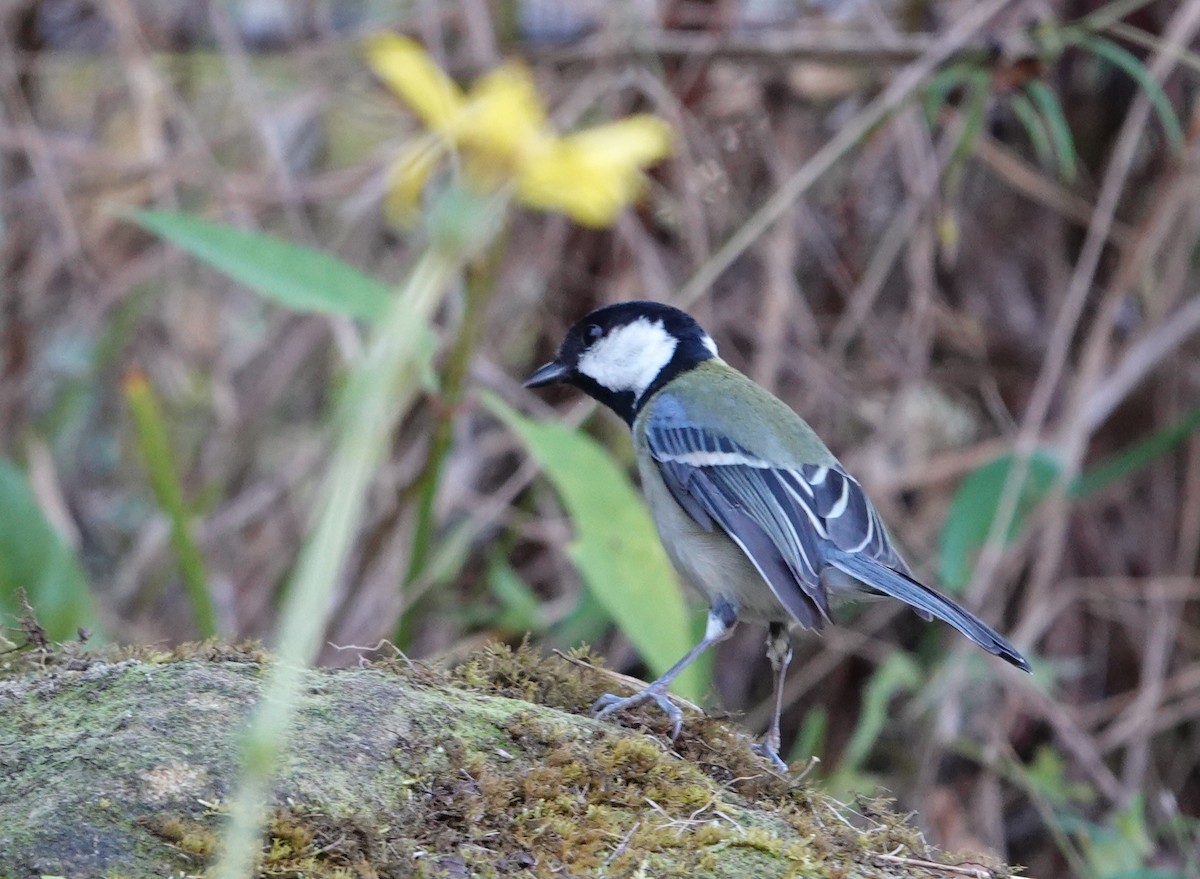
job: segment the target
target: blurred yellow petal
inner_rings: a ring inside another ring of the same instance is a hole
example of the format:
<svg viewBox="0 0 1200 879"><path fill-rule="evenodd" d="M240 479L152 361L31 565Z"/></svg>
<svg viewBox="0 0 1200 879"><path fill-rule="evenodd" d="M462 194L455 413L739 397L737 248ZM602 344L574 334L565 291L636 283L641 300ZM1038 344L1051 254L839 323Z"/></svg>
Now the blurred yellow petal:
<svg viewBox="0 0 1200 879"><path fill-rule="evenodd" d="M433 61L426 50L418 43L410 38L394 34L378 34L366 40L366 58L374 73L413 110L429 128L440 130L449 127L461 111L465 102L461 90Z"/></svg>
<svg viewBox="0 0 1200 879"><path fill-rule="evenodd" d="M668 123L660 118L645 114L628 117L619 121L598 126L564 137L563 143L587 152L597 166L644 168L670 155L673 142L673 132Z"/></svg>
<svg viewBox="0 0 1200 879"><path fill-rule="evenodd" d="M418 146L406 150L389 172L388 216L402 223L415 218L424 186L439 160L451 149L460 154L464 181L468 188L487 193L515 183L516 198L532 207L563 212L581 223L594 226L612 225L619 211L638 197L644 184L643 168L671 153L672 131L665 121L649 115L636 116L560 138L548 124L546 112L528 67L512 61L481 77L466 95L443 73L417 41L397 35L379 35L366 41L367 58L375 73L418 114L432 135Z"/></svg>
<svg viewBox="0 0 1200 879"><path fill-rule="evenodd" d="M440 139L426 137L402 151L389 169L386 182L387 192L384 208L386 217L391 224L405 228L412 227L420 216L421 196L427 182L437 164L447 151L446 143Z"/></svg>
<svg viewBox="0 0 1200 879"><path fill-rule="evenodd" d="M495 155L514 160L534 142L551 135L546 126L545 110L529 69L517 62L510 62L492 71L477 81L469 93L465 112L458 119L453 135L460 142Z"/></svg>
<svg viewBox="0 0 1200 879"><path fill-rule="evenodd" d="M593 156L557 142L538 161L525 164L519 169L517 184L517 199L532 207L561 212L586 225L602 227L611 225L621 209L639 195L642 184L641 173L635 168L618 171L597 166Z"/></svg>
<svg viewBox="0 0 1200 879"><path fill-rule="evenodd" d="M671 147L671 128L663 121L651 116L638 116L575 134L549 143L520 165L517 182L517 198L529 206L563 212L581 224L598 227L611 226L620 211L638 197L644 185L642 168L669 154Z"/></svg>

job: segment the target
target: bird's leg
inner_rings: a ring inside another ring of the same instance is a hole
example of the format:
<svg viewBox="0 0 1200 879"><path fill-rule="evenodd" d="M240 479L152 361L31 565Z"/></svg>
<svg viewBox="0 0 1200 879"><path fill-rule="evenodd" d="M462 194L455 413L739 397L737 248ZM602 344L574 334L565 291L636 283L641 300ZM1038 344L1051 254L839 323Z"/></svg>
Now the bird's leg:
<svg viewBox="0 0 1200 879"><path fill-rule="evenodd" d="M762 741L753 746L754 751L767 758L782 772L787 772L789 768L787 764L778 754L781 741L780 722L783 700L783 690L786 671L792 657L792 651L789 631L785 624L772 622L769 627L767 642L767 655L774 671L774 707L770 726Z"/></svg>
<svg viewBox="0 0 1200 879"><path fill-rule="evenodd" d="M679 661L660 677L642 690L631 696L622 698L609 693L599 698L592 708L593 715L599 719L621 710L638 706L652 700L668 717L672 724L671 739L677 738L681 729L683 717L682 712L669 699L668 688L676 677L711 646L729 637L737 622L737 610L730 602L719 598L710 609L704 639L694 647Z"/></svg>

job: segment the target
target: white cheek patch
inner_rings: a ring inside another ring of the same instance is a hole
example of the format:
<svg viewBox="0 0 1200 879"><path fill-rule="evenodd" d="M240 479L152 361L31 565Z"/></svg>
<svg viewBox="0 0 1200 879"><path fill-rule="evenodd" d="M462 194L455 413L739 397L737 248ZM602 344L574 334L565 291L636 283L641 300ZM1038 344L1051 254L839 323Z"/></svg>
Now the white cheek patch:
<svg viewBox="0 0 1200 879"><path fill-rule="evenodd" d="M666 331L661 320L655 322L643 317L615 329L600 339L579 358L577 370L609 390L617 393L629 391L639 398L654 381L660 372L671 360L679 341Z"/></svg>

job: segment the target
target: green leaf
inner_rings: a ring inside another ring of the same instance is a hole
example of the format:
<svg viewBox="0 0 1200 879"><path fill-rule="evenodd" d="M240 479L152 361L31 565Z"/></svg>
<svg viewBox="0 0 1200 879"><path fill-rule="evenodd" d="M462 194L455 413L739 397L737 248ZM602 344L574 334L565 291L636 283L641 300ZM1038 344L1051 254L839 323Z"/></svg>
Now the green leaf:
<svg viewBox="0 0 1200 879"><path fill-rule="evenodd" d="M964 112L964 123L948 163L949 168L958 170L973 149L986 117L986 111L990 95L990 74L985 70L980 69L971 72L966 81L968 95Z"/></svg>
<svg viewBox="0 0 1200 879"><path fill-rule="evenodd" d="M1184 441L1200 428L1200 407L1194 409L1179 421L1162 429L1151 436L1117 453L1079 477L1071 487L1070 497L1081 499L1103 489L1149 464Z"/></svg>
<svg viewBox="0 0 1200 879"><path fill-rule="evenodd" d="M1055 153L1058 158L1061 176L1069 183L1075 179L1077 171L1077 155L1072 134L1062 106L1054 92L1042 80L1032 79L1024 85L1024 90L1046 123Z"/></svg>
<svg viewBox="0 0 1200 879"><path fill-rule="evenodd" d="M637 649L655 676L663 673L694 645L687 608L673 569L659 541L653 522L626 475L615 464L606 451L590 437L557 423L540 423L527 418L490 394L484 400L486 407L523 441L559 493L576 533L567 551L586 585ZM674 689L686 698L698 702L706 687L697 669L691 667L678 677Z"/></svg>
<svg viewBox="0 0 1200 879"><path fill-rule="evenodd" d="M1053 748L1045 745L1038 747L1032 760L1021 769L1025 785L1061 813L1069 812L1074 805L1089 805L1096 800L1096 792L1085 782L1072 780L1064 756Z"/></svg>
<svg viewBox="0 0 1200 879"><path fill-rule="evenodd" d="M962 482L954 496L939 538L939 576L941 584L950 592L960 592L969 583L975 556L990 532L995 513L1012 467L1013 455L1006 454L977 469ZM1074 480L1068 488L1067 497L1080 501L1148 465L1200 430L1200 408L1196 408L1175 423L1117 453ZM1015 514L1005 533L1005 544L1013 541L1060 475L1060 464L1048 451L1040 450L1032 456Z"/></svg>
<svg viewBox="0 0 1200 879"><path fill-rule="evenodd" d="M539 634L545 630L541 603L533 591L502 556L496 556L488 563L487 582L489 590L501 605L501 613L492 623L496 627L510 632Z"/></svg>
<svg viewBox="0 0 1200 879"><path fill-rule="evenodd" d="M1079 817L1075 822L1064 821L1064 826L1073 832L1090 867L1088 875L1097 879L1142 879L1158 874L1148 864L1155 850L1151 831L1147 824L1143 797L1136 795L1126 807L1109 814L1103 824Z"/></svg>
<svg viewBox="0 0 1200 879"><path fill-rule="evenodd" d="M129 217L147 230L183 248L197 258L275 302L295 310L339 314L357 318L375 319L382 315L392 292L390 288L329 255L258 232L246 231L181 213L140 210L129 213Z"/></svg>
<svg viewBox="0 0 1200 879"><path fill-rule="evenodd" d="M72 550L45 518L23 473L10 461L0 458L0 520L5 523L0 529L0 610L6 618L5 624L12 623L10 617L20 613L17 597L18 590L24 589L41 625L54 640L65 640L73 637L80 626L97 633L99 628L94 612L85 574Z"/></svg>
<svg viewBox="0 0 1200 879"><path fill-rule="evenodd" d="M1009 103L1014 115L1024 128L1040 164L1044 166L1049 165L1055 154L1045 123L1027 95L1019 92L1011 96Z"/></svg>
<svg viewBox="0 0 1200 879"><path fill-rule="evenodd" d="M987 539L1014 462L1014 455L1007 454L973 471L960 485L954 496L939 538L939 579L942 586L951 593L961 592L969 582L977 553ZM1037 451L1031 457L1014 516L1005 529L1005 544L1009 543L1016 537L1027 518L1048 493L1060 471L1060 464L1046 451Z"/></svg>
<svg viewBox="0 0 1200 879"><path fill-rule="evenodd" d="M1184 144L1184 136L1179 119L1166 94L1145 65L1129 51L1110 40L1094 34L1082 33L1075 39L1079 45L1114 65L1131 77L1146 94L1160 120L1173 151L1180 152Z"/></svg>
<svg viewBox="0 0 1200 879"><path fill-rule="evenodd" d="M929 124L936 123L942 108L949 100L952 92L970 78L973 72L979 69L976 65L960 63L948 65L934 74L921 92L922 109Z"/></svg>

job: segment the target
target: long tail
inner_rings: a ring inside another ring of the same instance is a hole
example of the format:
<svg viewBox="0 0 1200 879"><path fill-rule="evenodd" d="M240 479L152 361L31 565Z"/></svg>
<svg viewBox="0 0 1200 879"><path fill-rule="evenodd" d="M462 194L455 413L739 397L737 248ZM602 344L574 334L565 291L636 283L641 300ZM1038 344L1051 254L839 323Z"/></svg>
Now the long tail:
<svg viewBox="0 0 1200 879"><path fill-rule="evenodd" d="M948 598L912 578L862 554L834 551L826 554L824 561L868 586L905 603L918 610L938 617L984 649L1027 672L1032 673L1031 665L1014 646L989 626Z"/></svg>

